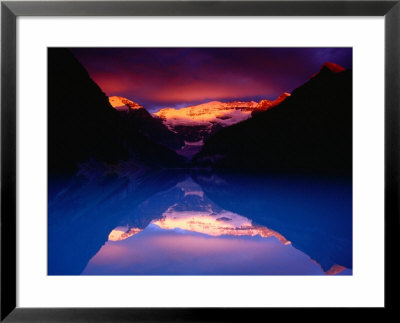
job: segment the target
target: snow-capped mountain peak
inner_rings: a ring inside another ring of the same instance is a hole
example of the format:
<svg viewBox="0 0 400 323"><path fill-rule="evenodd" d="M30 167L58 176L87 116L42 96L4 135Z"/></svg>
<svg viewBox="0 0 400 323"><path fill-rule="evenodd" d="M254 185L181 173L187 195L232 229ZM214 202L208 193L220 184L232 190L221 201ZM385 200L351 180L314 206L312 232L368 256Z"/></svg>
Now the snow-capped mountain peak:
<svg viewBox="0 0 400 323"><path fill-rule="evenodd" d="M152 115L161 119L168 129L183 137L185 141L185 144L177 153L186 157L191 157L199 152L204 143L204 141L220 129L224 127L230 126L243 121L249 119L254 111L263 111L277 105L289 96L289 93L284 93L274 101L266 100L261 100L260 102L252 101L236 101L228 102L212 101L200 104L177 109L173 108L167 108L161 109Z"/></svg>
<svg viewBox="0 0 400 323"><path fill-rule="evenodd" d="M259 111L261 110L262 111L273 107L279 104L292 94L286 92L282 94L279 97L273 101L269 100L262 100L259 102L256 110Z"/></svg>
<svg viewBox="0 0 400 323"><path fill-rule="evenodd" d="M310 78L313 78L318 75L327 72L335 74L342 72L346 70L345 68L335 63L329 62L325 62L321 67L319 71L311 76Z"/></svg>
<svg viewBox="0 0 400 323"><path fill-rule="evenodd" d="M112 107L119 111L126 111L139 109L143 108L142 106L137 103L130 100L126 98L118 96L111 96L110 98L109 96L109 101Z"/></svg>
<svg viewBox="0 0 400 323"><path fill-rule="evenodd" d="M211 126L214 124L219 124L222 126L228 126L239 122L245 120L251 116L251 112L258 106L258 103L254 101L243 102L239 101L229 102L212 101L197 105L185 107L180 109L168 108L164 108L153 114L163 119L165 124L171 129L177 126Z"/></svg>
<svg viewBox="0 0 400 323"><path fill-rule="evenodd" d="M345 68L335 63L330 62L325 62L321 68L321 70L325 68L329 69L330 71L334 73L338 73L344 71L345 69Z"/></svg>

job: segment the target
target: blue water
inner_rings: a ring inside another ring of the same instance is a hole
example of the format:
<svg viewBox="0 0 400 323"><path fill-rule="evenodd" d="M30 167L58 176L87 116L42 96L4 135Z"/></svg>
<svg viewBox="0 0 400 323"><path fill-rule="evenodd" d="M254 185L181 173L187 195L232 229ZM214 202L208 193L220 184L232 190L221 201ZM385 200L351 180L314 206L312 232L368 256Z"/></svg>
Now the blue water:
<svg viewBox="0 0 400 323"><path fill-rule="evenodd" d="M352 275L352 189L351 180L328 177L285 175L237 175L229 174L169 172L164 171L137 175L90 172L63 179L50 179L49 185L48 240L48 275L327 275L331 274Z"/></svg>

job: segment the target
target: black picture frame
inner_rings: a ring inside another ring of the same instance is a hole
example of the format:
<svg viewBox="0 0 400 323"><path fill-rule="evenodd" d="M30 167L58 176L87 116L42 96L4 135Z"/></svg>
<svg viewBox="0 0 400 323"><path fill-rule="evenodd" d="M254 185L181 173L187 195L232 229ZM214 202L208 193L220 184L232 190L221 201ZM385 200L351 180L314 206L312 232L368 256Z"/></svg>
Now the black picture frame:
<svg viewBox="0 0 400 323"><path fill-rule="evenodd" d="M17 160L16 149L16 46L17 40L16 19L20 16L384 16L385 22L385 308L365 311L371 319L396 310L397 300L396 294L399 280L396 266L398 250L399 222L399 152L400 68L400 0L390 1L379 1L85 1L28 1L2 1L1 8L1 206L1 321L10 322L82 322L175 321L243 321L255 320L257 316L264 317L266 310L274 311L284 319L286 313L303 312L308 309L284 308L249 308L83 308L16 308L17 291L16 286L16 207L17 199L16 164ZM336 315L336 311L326 308L330 316Z"/></svg>

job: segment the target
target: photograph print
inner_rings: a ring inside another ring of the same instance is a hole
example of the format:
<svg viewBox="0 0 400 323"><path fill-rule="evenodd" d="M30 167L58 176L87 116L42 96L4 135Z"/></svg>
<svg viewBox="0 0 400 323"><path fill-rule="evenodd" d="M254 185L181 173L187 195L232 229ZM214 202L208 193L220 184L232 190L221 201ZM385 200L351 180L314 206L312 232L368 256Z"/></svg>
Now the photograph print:
<svg viewBox="0 0 400 323"><path fill-rule="evenodd" d="M352 275L352 48L337 47L331 48L300 47L202 48L47 48L48 92L48 275Z"/></svg>

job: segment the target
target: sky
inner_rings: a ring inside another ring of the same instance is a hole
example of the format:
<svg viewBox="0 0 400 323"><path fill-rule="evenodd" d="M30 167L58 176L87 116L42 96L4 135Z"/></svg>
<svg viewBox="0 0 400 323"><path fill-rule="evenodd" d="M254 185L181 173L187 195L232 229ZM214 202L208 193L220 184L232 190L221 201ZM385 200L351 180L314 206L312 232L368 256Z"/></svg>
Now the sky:
<svg viewBox="0 0 400 323"><path fill-rule="evenodd" d="M71 48L70 50L86 69L92 78L108 96L122 96L140 104L151 112L155 112L162 108L169 107L179 108L215 100L226 102L236 100L246 101L251 100L258 101L262 99L272 100L285 92L290 92L307 81L326 62L332 62L347 68L352 68L352 48Z"/></svg>

